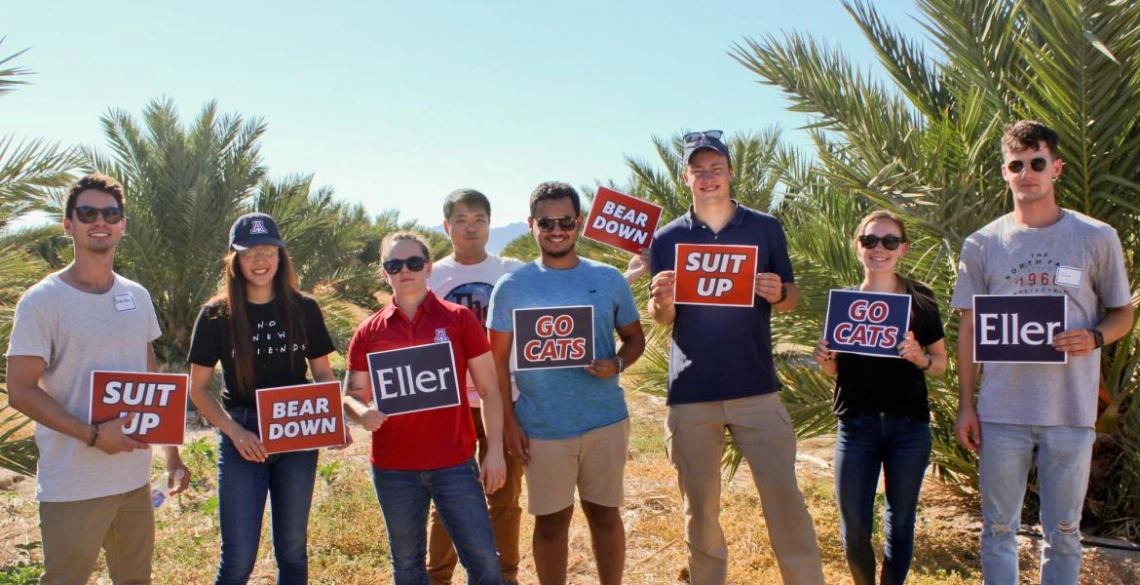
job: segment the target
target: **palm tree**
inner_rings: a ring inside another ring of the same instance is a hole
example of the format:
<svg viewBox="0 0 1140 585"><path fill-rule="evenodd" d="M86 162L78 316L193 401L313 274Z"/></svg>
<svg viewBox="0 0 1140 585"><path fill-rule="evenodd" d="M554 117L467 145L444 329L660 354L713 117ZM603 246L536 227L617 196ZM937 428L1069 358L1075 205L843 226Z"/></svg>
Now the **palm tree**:
<svg viewBox="0 0 1140 585"><path fill-rule="evenodd" d="M1137 126L1140 102L1140 5L1109 0L917 0L926 38L910 38L881 17L869 1L841 1L877 53L885 79L851 63L845 53L812 35L798 32L748 39L736 45L731 55L764 83L782 89L794 111L811 114L815 161L806 177L818 177L796 189L805 229L793 235L805 251L814 246L821 254L799 259L821 272L837 267L836 245L848 238L857 206L885 207L903 216L921 237L911 268L945 299L964 237L1007 210L1010 204L997 170L1001 162L998 142L1003 126L1019 118L1037 118L1060 132L1066 173L1056 189L1062 205L1110 223L1122 238L1132 283L1140 281L1136 250L1140 249L1140 130ZM1124 495L1140 490L1140 408L1133 408L1140 384L1134 334L1104 352L1101 393L1105 405L1097 427L1101 434L1085 518L1103 532L1140 538L1140 503ZM932 390L935 406L936 461L945 478L974 479L968 455L952 447L947 418L955 406L956 373L952 371ZM800 315L814 314L818 307L809 299ZM956 329L950 326L948 343L953 347Z"/></svg>
<svg viewBox="0 0 1140 585"><path fill-rule="evenodd" d="M50 265L31 250L42 229L29 228L12 231L12 223L32 212L46 209L51 199L51 190L64 186L70 179L69 170L79 165L73 149L62 148L39 139L20 139L4 134L0 139L0 346L8 347L15 305L24 290L44 276ZM0 360L0 379L5 381L0 388L5 394L4 402L0 406L0 468L30 475L35 473L36 450L33 439L27 435L28 418L10 408L6 400L6 360ZM11 65L24 51L0 58L0 97L26 83L21 78L31 74L29 70ZM37 235L29 238L29 232Z"/></svg>

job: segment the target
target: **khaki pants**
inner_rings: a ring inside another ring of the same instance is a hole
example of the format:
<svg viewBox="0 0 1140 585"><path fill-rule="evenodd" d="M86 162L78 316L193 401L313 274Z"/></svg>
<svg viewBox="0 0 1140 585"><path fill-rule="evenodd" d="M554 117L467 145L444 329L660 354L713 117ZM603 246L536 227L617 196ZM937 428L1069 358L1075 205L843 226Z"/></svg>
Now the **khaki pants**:
<svg viewBox="0 0 1140 585"><path fill-rule="evenodd" d="M515 457L506 456L506 479L504 485L487 499L503 580L516 580L520 560L519 545L521 513L519 502L522 489L522 467ZM443 585L450 584L458 559L452 542L434 506L430 516L429 532L428 573L433 585ZM472 408L478 444L478 456L481 463L487 454L488 443L481 417L481 409Z"/></svg>
<svg viewBox="0 0 1140 585"><path fill-rule="evenodd" d="M154 514L148 485L126 493L74 502L40 502L40 526L44 552L44 573L40 580L41 585L86 585L95 566L100 548L104 549L108 572L115 585L151 585L151 566L155 532Z"/></svg>
<svg viewBox="0 0 1140 585"><path fill-rule="evenodd" d="M665 425L665 441L669 459L677 471L686 520L685 533L692 585L723 585L727 578L727 543L719 521L721 485L720 463L727 429L749 465L760 496L768 532L785 584L823 584L822 567L813 524L796 481L795 470L796 442L789 415L775 393L741 399L670 406Z"/></svg>

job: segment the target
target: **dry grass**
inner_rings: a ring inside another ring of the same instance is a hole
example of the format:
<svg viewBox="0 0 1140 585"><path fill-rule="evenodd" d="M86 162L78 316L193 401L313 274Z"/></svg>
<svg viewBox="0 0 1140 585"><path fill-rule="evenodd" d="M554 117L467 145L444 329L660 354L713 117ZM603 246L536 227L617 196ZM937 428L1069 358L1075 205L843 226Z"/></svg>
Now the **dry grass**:
<svg viewBox="0 0 1140 585"><path fill-rule="evenodd" d="M368 443L357 428L357 443L345 451L322 453L323 474L318 477L310 531L311 583L322 584L390 583L385 534L367 471ZM642 395L629 395L633 417L630 458L626 473L626 501L623 512L628 539L626 584L672 584L685 563L681 510L674 472L666 460L661 439L661 422L666 411L662 401ZM209 458L215 442L212 435L203 431L185 456L199 480L195 489L158 510L158 541L155 565L156 583L210 583L216 567L219 543L212 487L215 471ZM919 585L979 583L980 577L977 540L980 521L969 511L978 509L975 501L929 481L921 501L914 568L909 582ZM765 528L761 507L746 467L724 489L722 522L730 544L730 583L761 584L781 582ZM818 440L802 444L799 475L804 495L814 519L828 583L850 583L840 542L829 468L830 445ZM0 568L10 565L20 558L16 546L38 540L32 482L23 482L13 491L0 491ZM1090 549L1081 584L1140 583L1140 561ZM571 527L570 582L580 584L596 583L587 527L580 512ZM266 585L274 582L274 562L266 526L259 559L251 584ZM524 514L520 583L536 583L529 541L534 521ZM1035 541L1024 540L1022 550L1023 582L1037 582ZM102 564L95 579L106 576Z"/></svg>

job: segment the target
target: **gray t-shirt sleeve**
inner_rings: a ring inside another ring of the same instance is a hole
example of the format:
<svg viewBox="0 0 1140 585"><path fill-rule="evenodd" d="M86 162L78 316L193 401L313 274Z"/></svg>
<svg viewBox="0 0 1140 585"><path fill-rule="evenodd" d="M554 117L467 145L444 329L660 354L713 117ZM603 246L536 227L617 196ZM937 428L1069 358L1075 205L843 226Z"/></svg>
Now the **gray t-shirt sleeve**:
<svg viewBox="0 0 1140 585"><path fill-rule="evenodd" d="M149 308L148 313L148 337L149 341L153 342L161 337L162 333L154 306L151 298L148 292L144 289L143 294L146 294L147 304Z"/></svg>
<svg viewBox="0 0 1140 585"><path fill-rule="evenodd" d="M973 310L973 296L977 294L984 294L988 292L984 278L984 268L980 242L977 234L971 236L964 242L959 259L956 283L951 300L951 308Z"/></svg>
<svg viewBox="0 0 1140 585"><path fill-rule="evenodd" d="M1093 286L1102 304L1108 308L1119 308L1131 304L1131 290L1125 265L1121 241L1116 230L1106 226L1102 256L1097 264L1096 276Z"/></svg>
<svg viewBox="0 0 1140 585"><path fill-rule="evenodd" d="M52 328L49 322L50 316L43 305L45 299L35 290L31 290L17 304L13 319L9 345L7 351L7 356L28 356L41 357L50 367L52 355Z"/></svg>

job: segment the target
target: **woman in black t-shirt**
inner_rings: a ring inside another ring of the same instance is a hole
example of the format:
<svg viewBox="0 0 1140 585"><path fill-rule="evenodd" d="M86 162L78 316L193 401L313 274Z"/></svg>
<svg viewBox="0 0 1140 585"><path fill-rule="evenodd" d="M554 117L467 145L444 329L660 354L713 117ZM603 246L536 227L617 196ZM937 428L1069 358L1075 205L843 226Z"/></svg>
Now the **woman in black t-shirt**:
<svg viewBox="0 0 1140 585"><path fill-rule="evenodd" d="M197 407L220 431L218 467L219 519L221 538L221 555L215 585L246 584L256 561L267 494L271 499L272 537L278 568L278 585L307 583L307 527L318 457L316 450L269 454L259 439L256 389L306 384L308 369L316 382L336 381L328 357L335 349L315 300L298 292L292 266L274 221L267 214L253 213L240 217L231 228L223 290L203 307L195 323L189 358L191 363L190 396ZM209 392L217 362L221 360L225 383L221 405Z"/></svg>
<svg viewBox="0 0 1140 585"><path fill-rule="evenodd" d="M836 499L840 510L841 534L849 568L857 585L876 583L876 556L871 544L877 486L882 468L887 489L884 519L885 551L880 584L904 583L911 562L917 502L931 450L930 418L925 374L940 375L945 371L947 362L943 329L937 303L930 288L896 273L897 264L910 248L901 219L883 210L866 215L857 229L854 245L865 272L858 291L905 294L912 296L910 329L898 347L899 359L829 351L827 340L821 340L812 355L823 371L837 378L834 411L839 419L835 458Z"/></svg>

